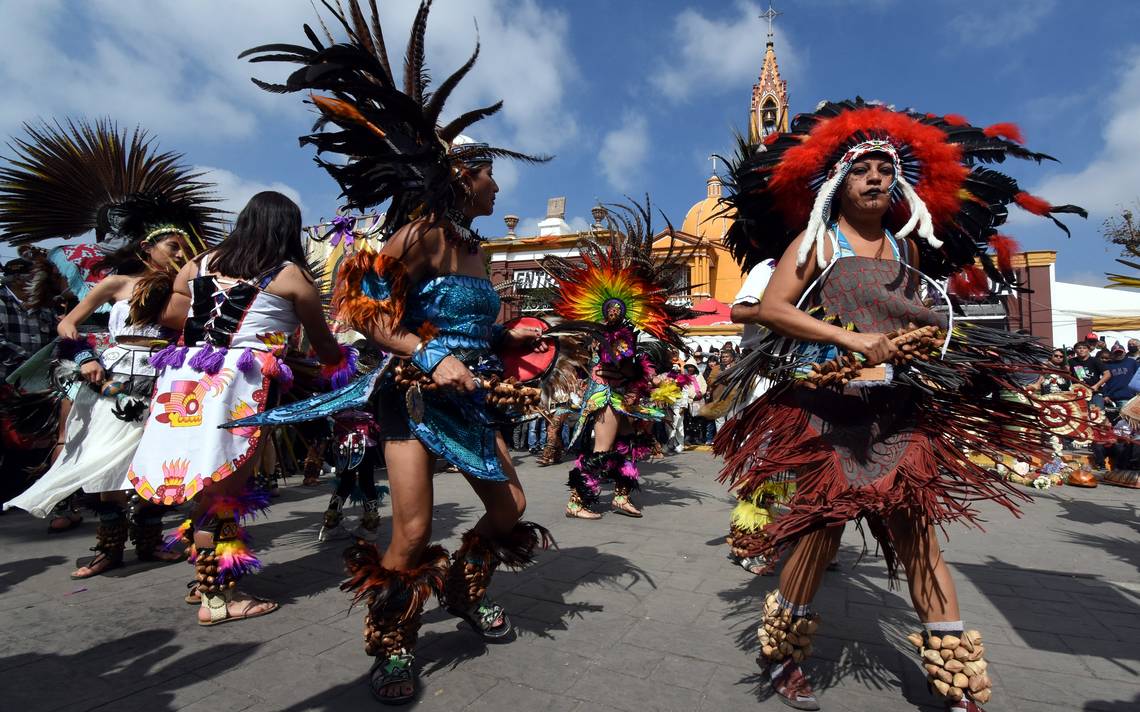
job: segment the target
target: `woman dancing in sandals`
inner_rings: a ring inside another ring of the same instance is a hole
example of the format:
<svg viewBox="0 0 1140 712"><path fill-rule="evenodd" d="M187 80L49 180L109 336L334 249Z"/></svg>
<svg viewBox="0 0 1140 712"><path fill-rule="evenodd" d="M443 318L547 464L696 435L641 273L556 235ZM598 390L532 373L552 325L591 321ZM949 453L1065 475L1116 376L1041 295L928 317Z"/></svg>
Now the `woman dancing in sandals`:
<svg viewBox="0 0 1140 712"><path fill-rule="evenodd" d="M539 525L520 521L527 501L499 430L505 416L494 400L491 385L503 368L495 352L501 347L538 346L538 330L506 330L495 323L501 305L488 277L481 236L470 227L473 218L492 214L497 187L492 174L492 159L499 156L538 160L467 139L459 132L498 109L499 104L467 113L442 128L437 121L446 98L475 62L475 56L431 93L427 91L422 52L409 51L404 90L397 90L373 4L370 24L356 0L349 0L347 15L333 10L349 41L323 43L309 30L314 48L272 46L250 50L256 61L289 59L305 66L274 91L305 91L321 114L325 130L302 138L322 155L337 154L348 162L319 162L338 181L350 208L364 210L390 199L382 231L388 236L378 253L365 248L344 260L334 298L335 316L392 355L385 365L346 389L344 404L325 403L330 410L364 406L376 388L379 424L390 489L392 538L383 554L371 543L360 542L345 553L350 578L344 587L366 603L365 650L376 659L370 674L370 690L385 705L409 702L418 689L413 657L423 606L433 591L439 593L447 608L488 641L508 641L514 629L505 611L486 595L497 566L521 567L530 561L535 549L549 545L548 533ZM437 457L446 460L463 474L487 509L450 559L443 547L432 545L433 477ZM409 46L422 48L429 3L420 5Z"/></svg>
<svg viewBox="0 0 1140 712"><path fill-rule="evenodd" d="M259 414L294 377L284 358L288 340L301 325L321 362L323 375L334 384L346 381L354 369L355 352L336 343L325 320L322 304L302 248L300 208L278 192L266 191L253 196L239 214L232 232L216 247L187 264L177 273L163 323L183 328L181 341L154 355L150 362L160 370L149 418L128 474L139 496L150 503L171 505L195 501L192 522L200 624L205 626L264 615L277 609L277 604L236 592L237 581L261 566L249 547L242 521L266 506L267 494L246 490L263 445L261 428L222 429L218 426L234 418Z"/></svg>
<svg viewBox="0 0 1140 712"><path fill-rule="evenodd" d="M69 129L47 126L29 131L30 139L16 143L21 162L8 170L4 200L18 201L23 209L7 213L3 229L23 241L80 236L94 229L98 242L109 241L114 248L99 260L94 269L107 274L59 324L57 379L81 382L63 427L62 450L50 469L28 490L4 506L23 508L38 517L46 517L55 505L78 490L99 495L95 556L71 576L85 579L121 565L128 536L141 560L175 561L184 557L163 546L162 525L163 503L141 502L128 519L129 494L134 492L126 475L148 413L156 373L147 360L174 335L159 323L174 273L215 234L217 217L210 207L209 185L198 182L173 153L155 153L144 131L129 136L108 122L69 124ZM111 305L109 326L112 345L98 353L88 338L80 338L78 328L102 305Z"/></svg>

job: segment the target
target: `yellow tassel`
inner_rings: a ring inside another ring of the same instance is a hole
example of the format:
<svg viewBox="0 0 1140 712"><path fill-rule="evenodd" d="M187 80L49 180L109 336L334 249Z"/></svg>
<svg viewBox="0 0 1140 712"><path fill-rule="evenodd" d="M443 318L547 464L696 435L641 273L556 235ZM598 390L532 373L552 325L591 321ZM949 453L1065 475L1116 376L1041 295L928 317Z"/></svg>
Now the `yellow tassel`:
<svg viewBox="0 0 1140 712"><path fill-rule="evenodd" d="M674 380L667 378L651 391L650 398L655 403L666 405L671 405L681 398L681 390L678 384Z"/></svg>
<svg viewBox="0 0 1140 712"><path fill-rule="evenodd" d="M740 500L732 512L730 522L732 526L751 533L758 531L772 522L773 518L769 511L747 500Z"/></svg>

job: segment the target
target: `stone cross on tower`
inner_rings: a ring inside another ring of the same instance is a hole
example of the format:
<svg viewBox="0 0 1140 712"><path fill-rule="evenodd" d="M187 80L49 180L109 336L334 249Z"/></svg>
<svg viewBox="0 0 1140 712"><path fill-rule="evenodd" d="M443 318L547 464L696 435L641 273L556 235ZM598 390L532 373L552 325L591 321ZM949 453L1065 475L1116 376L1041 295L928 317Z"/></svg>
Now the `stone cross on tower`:
<svg viewBox="0 0 1140 712"><path fill-rule="evenodd" d="M768 21L768 37L761 72L757 82L753 87L750 111L749 136L751 142L756 143L771 133L789 131L787 84L780 76L774 46L773 20L783 13L776 11L770 1L768 9L758 17Z"/></svg>
<svg viewBox="0 0 1140 712"><path fill-rule="evenodd" d="M759 15L760 19L767 19L768 23L768 44L773 44L773 22L776 17L784 13L775 10L770 0L767 11Z"/></svg>

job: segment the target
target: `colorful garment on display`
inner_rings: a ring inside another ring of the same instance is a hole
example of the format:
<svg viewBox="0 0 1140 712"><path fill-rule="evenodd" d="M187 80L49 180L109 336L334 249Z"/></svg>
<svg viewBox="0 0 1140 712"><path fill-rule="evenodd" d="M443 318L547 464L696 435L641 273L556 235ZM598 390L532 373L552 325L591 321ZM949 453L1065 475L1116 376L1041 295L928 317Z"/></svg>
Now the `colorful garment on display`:
<svg viewBox="0 0 1140 712"><path fill-rule="evenodd" d="M576 442L591 415L608 407L624 415L643 420L661 420L669 403L652 399L657 371L643 347L639 350L638 337L642 332L667 349L688 351L676 322L691 314L690 308L670 303L671 298L690 289L676 278L687 256L672 244L660 254L654 254L653 244L660 236L653 233L651 205L614 206L605 234L579 240L580 261L551 255L542 259L542 267L553 279L556 292L553 302L554 312L564 320L549 333L558 337L587 336L593 341L593 356L587 367L587 382L571 440ZM671 225L663 234L672 236Z"/></svg>
<svg viewBox="0 0 1140 712"><path fill-rule="evenodd" d="M129 479L140 496L156 503L177 504L195 497L203 488L236 472L254 453L262 435L259 427L220 428L223 423L263 412L269 400L272 383L284 387L292 383L292 373L284 358L288 341L300 324L290 300L265 290L284 264L252 280L230 280L209 273L209 254L200 263L198 275L190 284L192 301L181 344L173 344L154 356L150 362L160 371L146 430L130 467Z"/></svg>
<svg viewBox="0 0 1140 712"><path fill-rule="evenodd" d="M1022 389L1011 376L1019 372L1044 372L1048 351L1033 338L954 320L952 302L930 277L945 278L962 269L971 274L978 258L993 281L1010 285L1014 278L1008 256L1010 241L996 233L1014 202L1038 214L1084 213L1074 206L1052 206L1021 191L1013 179L979 165L1012 157L1047 159L1020 146L1020 133L1010 124L978 129L961 119L898 111L857 101L823 105L816 113L795 118L791 133L770 135L758 146L743 145L732 170L733 194L724 199L738 214L725 241L743 266L782 256L794 238L807 229L796 263L804 266L812 257L822 272L801 298L800 307L816 318L859 333L886 333L899 350L896 358L878 369L864 369L853 354L764 332L752 351L722 378L730 387L768 376L774 386L737 414L717 435L714 451L726 459L722 475L745 499L793 473L796 488L786 511L765 528L749 553L771 555L806 533L853 519L866 519L895 575L894 549L885 522L893 513L905 511L934 524L976 520L975 500L993 500L1014 512L1023 495L968 458L967 453L1028 458L1042 449L1044 428L1033 405L999 400L990 393ZM853 161L871 152L887 156L898 168L890 194L894 201L884 220L884 240L892 247L893 259L857 257L835 222L833 199ZM998 252L996 262L984 252L989 245Z"/></svg>

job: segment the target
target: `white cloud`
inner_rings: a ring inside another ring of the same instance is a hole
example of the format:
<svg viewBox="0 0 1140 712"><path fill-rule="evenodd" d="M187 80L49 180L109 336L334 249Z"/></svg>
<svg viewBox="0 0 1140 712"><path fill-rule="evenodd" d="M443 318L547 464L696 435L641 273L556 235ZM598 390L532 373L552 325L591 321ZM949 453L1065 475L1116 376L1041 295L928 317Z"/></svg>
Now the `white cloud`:
<svg viewBox="0 0 1140 712"><path fill-rule="evenodd" d="M658 69L650 78L651 85L670 99L680 101L700 91L716 91L729 88L739 88L757 79L762 68L767 32L766 24L758 18L761 8L756 2L736 0L733 14L716 18L707 17L694 8L687 8L674 17L671 41L664 44L673 50L660 60ZM799 63L797 50L777 26L773 35L783 78L796 74Z"/></svg>
<svg viewBox="0 0 1140 712"><path fill-rule="evenodd" d="M601 170L611 186L620 191L628 191L637 181L648 155L649 144L648 121L644 115L628 111L623 118L621 126L605 134L598 156Z"/></svg>
<svg viewBox="0 0 1140 712"><path fill-rule="evenodd" d="M0 15L6 18L0 33L0 75L6 88L6 100L0 108L0 130L11 134L19 123L41 117L113 117L126 126L140 124L161 136L233 138L251 136L260 122L259 113L271 110L277 115L292 111L299 117L302 110L255 88L249 80L251 66L236 59L238 52L255 44L293 38L312 11L307 5L275 4L272 13L259 12L265 5L243 0L234 2L158 3L135 0L94 0L80 4L53 0L33 3L0 0Z"/></svg>
<svg viewBox="0 0 1140 712"><path fill-rule="evenodd" d="M1092 213L1090 223L1114 213L1122 206L1133 204L1140 195L1140 139L1140 50L1136 50L1127 60L1118 85L1108 101L1105 113L1108 119L1103 132L1103 145L1089 164L1078 172L1053 175L1032 191L1056 203L1074 203L1084 207Z"/></svg>
<svg viewBox="0 0 1140 712"><path fill-rule="evenodd" d="M285 183L278 181L267 183L244 178L226 169L207 166L195 166L194 171L203 173L202 180L215 184L215 192L220 201L217 205L219 209L231 212L229 218L231 222L254 194L265 191L274 191L282 193L298 204L304 214L305 208L299 191Z"/></svg>
<svg viewBox="0 0 1140 712"><path fill-rule="evenodd" d="M249 81L250 75L276 82L286 76L291 66L269 62L255 65L236 57L242 51L258 44L283 42L308 45L300 27L307 22L320 30L310 3L261 0L197 0L193 2L154 2L150 0L91 0L81 3L58 0L0 0L0 79L5 87L5 100L0 106L0 132L11 135L21 123L38 117L111 116L126 125L141 124L163 138L248 138L268 121L289 121L301 132L309 128L299 96L277 96L260 90ZM475 42L474 18L478 18L483 51L479 62L449 103L453 114L502 98L507 101L501 119L491 119L478 133L525 150L555 150L577 132L574 116L562 100L568 83L577 76L568 40L569 24L564 12L542 8L536 0L443 0L436 2L428 24L428 61L438 81L465 61ZM416 2L383 2L383 20L394 71L402 73L402 58Z"/></svg>
<svg viewBox="0 0 1140 712"><path fill-rule="evenodd" d="M997 3L988 2L976 4L975 9L966 10L950 20L949 26L964 41L976 47L997 47L1012 42L1035 32L1047 16L1051 14L1058 4L1057 0L1008 0L999 7Z"/></svg>

